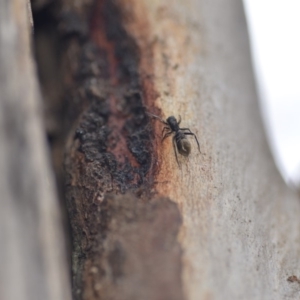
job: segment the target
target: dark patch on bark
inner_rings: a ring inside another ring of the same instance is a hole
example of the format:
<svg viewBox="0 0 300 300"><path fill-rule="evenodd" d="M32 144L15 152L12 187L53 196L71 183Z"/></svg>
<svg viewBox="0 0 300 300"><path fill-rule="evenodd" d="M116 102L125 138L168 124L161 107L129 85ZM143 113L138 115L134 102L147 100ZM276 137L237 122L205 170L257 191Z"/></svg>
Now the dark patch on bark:
<svg viewBox="0 0 300 300"><path fill-rule="evenodd" d="M70 72L73 76L68 88L70 92L67 97L67 127L74 131L74 122L77 122L74 138L79 140L78 150L84 154L87 161L98 163L110 173L115 188L124 191L129 188L137 187L145 181L151 181L155 171L152 162L154 158L153 143L153 134L144 104L143 93L138 69L139 63L139 52L134 40L128 35L121 25L122 16L112 1L98 1L95 5L91 25L91 38L85 39L83 34L85 26L81 20L79 30L73 23L80 17L75 17L76 13L68 12L61 13L62 35L67 41L70 68Z"/></svg>
<svg viewBox="0 0 300 300"><path fill-rule="evenodd" d="M60 30L64 45L63 69L66 92L65 125L69 132L65 158L66 180L66 193L73 239L73 290L75 299L132 299L183 299L181 280L181 251L176 239L181 221L177 206L168 199L151 200L155 193L152 189L155 173L154 162L157 156L153 146L153 133L145 107L145 97L139 73L140 55L139 50L133 38L127 33L122 24L124 18L114 0L100 0L89 10L85 6L83 15L69 7L68 11L60 14ZM115 192L127 194L115 196ZM84 29L89 27L89 35ZM80 20L78 27L76 20Z"/></svg>
<svg viewBox="0 0 300 300"><path fill-rule="evenodd" d="M143 299L148 300L180 300L184 298L181 286L181 249L177 239L178 232L181 224L180 214L176 205L165 197L150 201L143 200L132 194L118 195L110 195L106 196L98 213L98 223L93 225L101 230L101 234L90 235L90 242L94 246L84 254L88 258L84 261L83 272L83 284L85 288L81 295L84 300L100 299L125 300Z"/></svg>

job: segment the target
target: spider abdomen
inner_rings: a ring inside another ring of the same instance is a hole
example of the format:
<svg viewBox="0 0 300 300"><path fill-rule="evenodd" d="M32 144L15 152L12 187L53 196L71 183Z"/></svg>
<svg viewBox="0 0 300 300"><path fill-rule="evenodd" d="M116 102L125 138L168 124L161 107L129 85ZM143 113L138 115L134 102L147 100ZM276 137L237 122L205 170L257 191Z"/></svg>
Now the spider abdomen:
<svg viewBox="0 0 300 300"><path fill-rule="evenodd" d="M182 138L176 139L176 143L178 151L180 154L186 157L189 156L189 155L191 151L191 145L189 141L184 137L185 138Z"/></svg>

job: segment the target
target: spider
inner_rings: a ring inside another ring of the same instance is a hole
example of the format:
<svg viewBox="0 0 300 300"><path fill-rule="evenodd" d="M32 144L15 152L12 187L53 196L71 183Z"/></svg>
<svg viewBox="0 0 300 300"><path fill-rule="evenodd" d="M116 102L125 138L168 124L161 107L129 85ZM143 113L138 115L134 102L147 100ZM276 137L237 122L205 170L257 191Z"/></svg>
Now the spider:
<svg viewBox="0 0 300 300"><path fill-rule="evenodd" d="M152 117L156 118L166 125L163 129L162 132L163 138L162 136L162 141L163 141L168 137L174 133L175 133L172 140L176 159L178 166L180 166L178 159L177 152L177 151L182 155L186 157L190 155L191 149L191 145L187 138L185 137L188 135L193 135L197 143L199 152L201 153L200 148L200 146L196 135L188 128L180 128L179 126L181 122L181 116L179 116L179 121L173 116L169 116L166 121L165 121L158 116L150 113L147 113Z"/></svg>

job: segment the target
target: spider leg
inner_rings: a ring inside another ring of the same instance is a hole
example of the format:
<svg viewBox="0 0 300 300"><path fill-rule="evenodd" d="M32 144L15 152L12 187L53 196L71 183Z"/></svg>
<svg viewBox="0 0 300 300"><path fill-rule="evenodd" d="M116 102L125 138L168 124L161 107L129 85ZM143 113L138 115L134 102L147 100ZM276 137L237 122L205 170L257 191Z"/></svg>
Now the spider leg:
<svg viewBox="0 0 300 300"><path fill-rule="evenodd" d="M164 135L164 133L166 130L170 130L170 128L171 127L168 126L164 127L162 131L162 135Z"/></svg>
<svg viewBox="0 0 300 300"><path fill-rule="evenodd" d="M185 131L190 131L188 132L194 135L194 136L196 135L192 132L191 131L189 128L181 128L178 130ZM185 132L182 133L187 134Z"/></svg>
<svg viewBox="0 0 300 300"><path fill-rule="evenodd" d="M181 116L179 114L179 117L178 126L181 122Z"/></svg>
<svg viewBox="0 0 300 300"><path fill-rule="evenodd" d="M162 139L162 143L163 142L165 138L169 137L172 133L172 131L168 131L170 132L166 132Z"/></svg>
<svg viewBox="0 0 300 300"><path fill-rule="evenodd" d="M188 131L190 132L184 132L185 135L190 135L194 136L195 139L197 143L199 152L201 153L200 146L196 135L192 132L191 133L190 129L186 128L182 128L182 130L190 130Z"/></svg>
<svg viewBox="0 0 300 300"><path fill-rule="evenodd" d="M177 151L177 147L176 143L175 134L172 140L173 144L173 146L174 150L177 163L179 168L180 168L180 164L178 160Z"/></svg>
<svg viewBox="0 0 300 300"><path fill-rule="evenodd" d="M168 125L168 123L158 116L148 112L146 112L148 115L153 117L157 119L163 123L163 124Z"/></svg>

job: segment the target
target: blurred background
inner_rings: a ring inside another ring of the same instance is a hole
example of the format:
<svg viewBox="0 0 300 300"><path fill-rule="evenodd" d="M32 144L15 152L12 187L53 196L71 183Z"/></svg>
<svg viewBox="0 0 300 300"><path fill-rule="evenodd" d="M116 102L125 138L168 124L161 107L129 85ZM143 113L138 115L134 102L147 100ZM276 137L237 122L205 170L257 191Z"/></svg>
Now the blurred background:
<svg viewBox="0 0 300 300"><path fill-rule="evenodd" d="M251 43L253 64L256 75L257 86L261 102L261 108L268 137L275 161L284 179L288 184L299 187L300 183L300 68L300 0L244 0L245 9L248 25Z"/></svg>

